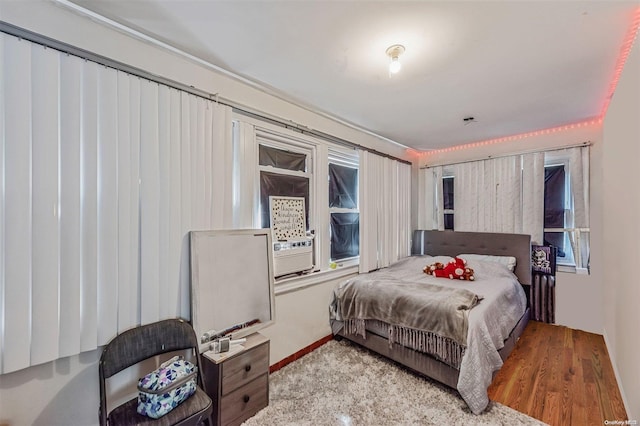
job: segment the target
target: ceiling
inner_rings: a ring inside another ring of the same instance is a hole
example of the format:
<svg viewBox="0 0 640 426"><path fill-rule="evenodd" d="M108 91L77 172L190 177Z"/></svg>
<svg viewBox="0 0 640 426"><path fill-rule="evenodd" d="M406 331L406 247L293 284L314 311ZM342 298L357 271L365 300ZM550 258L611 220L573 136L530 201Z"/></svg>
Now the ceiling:
<svg viewBox="0 0 640 426"><path fill-rule="evenodd" d="M70 0L76 4L257 83L300 105L325 113L417 150L437 149L571 124L600 117L607 103L622 48L640 8L640 1L372 1L228 1L154 0ZM403 70L390 77L385 49L394 44L403 44L407 50L400 58Z"/></svg>

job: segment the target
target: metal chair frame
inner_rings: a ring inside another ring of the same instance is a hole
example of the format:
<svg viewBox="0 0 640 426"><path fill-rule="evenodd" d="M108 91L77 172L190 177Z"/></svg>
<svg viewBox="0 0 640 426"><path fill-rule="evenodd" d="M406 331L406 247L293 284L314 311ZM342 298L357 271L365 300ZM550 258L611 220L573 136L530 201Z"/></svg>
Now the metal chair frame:
<svg viewBox="0 0 640 426"><path fill-rule="evenodd" d="M132 411L126 418L134 424L191 425L201 424L203 419L208 419L211 426L213 424L211 418L213 403L207 395L203 378L197 338L192 326L182 319L167 319L128 330L115 337L103 350L99 363L100 402L99 411L100 425L104 426L112 424L109 418L117 409ZM197 382L198 386L195 394L166 415L156 420L141 415L135 412L135 398L107 412L106 381L116 374L145 360L162 354L189 349L193 351L193 360L198 368ZM193 405L198 405L197 409L190 411Z"/></svg>

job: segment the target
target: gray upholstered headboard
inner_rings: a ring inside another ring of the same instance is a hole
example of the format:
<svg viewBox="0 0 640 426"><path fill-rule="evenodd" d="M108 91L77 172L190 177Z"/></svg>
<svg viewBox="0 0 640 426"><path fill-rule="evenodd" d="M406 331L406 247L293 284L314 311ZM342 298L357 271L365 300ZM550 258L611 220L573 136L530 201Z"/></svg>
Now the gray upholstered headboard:
<svg viewBox="0 0 640 426"><path fill-rule="evenodd" d="M414 230L411 249L411 255L422 255L420 254L455 256L462 253L470 253L512 256L516 257L517 263L514 271L521 284L531 285L531 235L519 234L469 232L423 230Z"/></svg>

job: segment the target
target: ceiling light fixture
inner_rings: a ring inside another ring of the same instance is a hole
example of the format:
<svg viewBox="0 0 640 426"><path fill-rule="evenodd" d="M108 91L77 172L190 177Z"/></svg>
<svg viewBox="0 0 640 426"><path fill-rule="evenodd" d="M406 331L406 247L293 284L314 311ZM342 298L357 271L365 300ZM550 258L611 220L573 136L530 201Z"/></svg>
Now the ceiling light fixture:
<svg viewBox="0 0 640 426"><path fill-rule="evenodd" d="M404 53L406 47L398 44L390 46L386 51L386 53L391 59L389 66L389 74L395 74L400 71L401 67L401 63L399 61L399 56Z"/></svg>

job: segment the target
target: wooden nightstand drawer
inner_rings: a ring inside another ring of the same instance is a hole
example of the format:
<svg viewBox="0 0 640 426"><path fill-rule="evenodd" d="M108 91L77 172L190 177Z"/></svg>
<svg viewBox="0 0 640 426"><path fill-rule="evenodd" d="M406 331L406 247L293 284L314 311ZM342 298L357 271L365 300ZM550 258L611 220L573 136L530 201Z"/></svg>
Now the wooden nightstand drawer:
<svg viewBox="0 0 640 426"><path fill-rule="evenodd" d="M242 352L220 355L209 352L204 352L202 366L207 391L213 402L213 426L237 426L268 405L269 396L269 339L257 333L247 336Z"/></svg>
<svg viewBox="0 0 640 426"><path fill-rule="evenodd" d="M269 365L269 344L263 344L255 348L242 354L230 359L223 364L222 369L222 387L221 391L222 395L226 395L263 374L268 373Z"/></svg>
<svg viewBox="0 0 640 426"><path fill-rule="evenodd" d="M223 397L221 403L221 423L223 426L232 425L239 425L245 420L252 416L258 411L268 405L268 374L263 372L263 375L257 378L245 386L238 389Z"/></svg>

